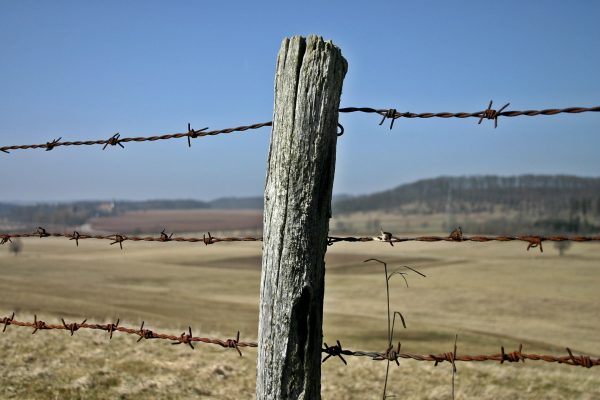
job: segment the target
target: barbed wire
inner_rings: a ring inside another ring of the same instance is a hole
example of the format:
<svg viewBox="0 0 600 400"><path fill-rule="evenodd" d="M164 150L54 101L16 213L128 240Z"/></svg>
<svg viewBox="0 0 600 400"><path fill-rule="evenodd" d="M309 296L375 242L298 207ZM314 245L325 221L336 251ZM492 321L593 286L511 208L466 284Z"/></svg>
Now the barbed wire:
<svg viewBox="0 0 600 400"><path fill-rule="evenodd" d="M587 112L600 112L600 106L590 107L571 107L559 109L555 108L539 110L511 111L504 111L510 103L505 104L500 110L493 109L491 100L487 109L475 112L424 112L420 113L400 112L395 109L379 109L368 107L347 107L338 109L342 113L352 113L357 112L378 114L383 117L379 125L383 124L386 119L391 119L390 130L397 118L479 118L479 124L485 119L493 120L496 128L500 117L535 116L544 115L554 115L563 113L576 114ZM88 146L99 145L103 146L103 151L108 146L119 146L124 149L123 143L136 142L156 141L183 138L187 138L188 147L191 147L191 139L200 137L239 132L272 126L272 121L210 131L205 128L194 130L188 123L188 132L174 133L155 136L121 137L119 132L106 139L82 141L61 141L62 137L40 144L16 145L0 147L0 152L9 153L13 150L42 149L49 151L62 146ZM344 130L342 126L340 136Z"/></svg>
<svg viewBox="0 0 600 400"><path fill-rule="evenodd" d="M392 246L396 243L409 242L413 241L422 242L436 242L440 241L457 243L460 242L475 242L480 243L492 241L502 242L521 241L529 243L527 249L538 248L543 252L542 244L544 241L557 242L571 241L572 242L583 242L600 241L600 235L592 236L585 236L577 235L573 236L551 235L546 236L542 235L479 235L469 236L463 235L460 230L455 230L448 236L427 236L405 237L395 236L389 232L381 232L380 236L373 237L369 236L358 237L354 236L344 236L346 237L332 236L328 237L328 245L332 245L339 242L364 242L379 241L388 243Z"/></svg>
<svg viewBox="0 0 600 400"><path fill-rule="evenodd" d="M499 110L492 109L493 102L491 100L486 110L474 112L426 112L420 113L404 112L400 112L395 109L378 109L367 107L352 107L340 108L338 112L349 113L357 112L368 113L376 113L383 117L380 123L381 126L386 119L391 119L390 129L392 129L395 119L402 118L479 118L479 125L485 119L493 120L497 128L498 117L505 117L529 116L550 115L554 115L563 113L574 114L589 112L600 112L600 106L590 107L571 107L559 109L555 108L539 110L511 111L504 111L511 103L506 104Z"/></svg>
<svg viewBox="0 0 600 400"><path fill-rule="evenodd" d="M134 142L140 142L166 140L186 137L188 140L188 146L191 147L191 139L200 137L239 132L256 129L272 125L272 122L265 122L242 126L230 128L209 131L205 128L198 130L192 129L188 123L188 132L167 134L155 136L125 137L121 138L119 133L114 134L111 138L106 139L83 141L69 141L61 142L62 137L43 144L21 145L17 145L0 147L1 152L7 153L11 150L37 149L41 148L50 151L57 147L64 146L84 146L103 145L103 151L109 145L113 146L117 145L124 148L123 143Z"/></svg>
<svg viewBox="0 0 600 400"><path fill-rule="evenodd" d="M600 241L600 235L594 236L567 236L553 235L549 236L535 235L505 236L507 235L489 236L476 235L474 236L456 235L454 230L449 236L425 236L405 237L395 236L388 232L384 232L379 236L329 236L326 243L330 246L339 242L361 243L377 241L391 244L414 241L421 242L473 242L480 243L493 241L500 242L522 241L528 243L527 251L531 248L539 248L543 252L542 243L546 241L555 242L595 242ZM35 238L60 237L75 241L77 247L80 240L90 239L109 240L113 244L118 244L122 250L124 241L140 242L138 241L153 242L201 242L207 245L223 242L258 242L263 241L262 237L245 236L239 237L215 237L209 232L201 237L193 237L173 236L173 233L168 234L163 230L159 236L130 236L119 234L113 234L105 235L75 232L71 233L47 232L45 228L39 227L34 233L0 233L0 245L11 242L13 238Z"/></svg>
<svg viewBox="0 0 600 400"><path fill-rule="evenodd" d="M403 353L391 348L384 352L359 351L344 349L338 339L335 346L328 346L325 342L321 352L325 355L323 363L331 357L338 357L347 365L347 361L342 356L367 357L375 361L381 361L388 360L397 362L401 359L411 359L416 361L433 362L437 365L442 362L473 362L494 361L502 363L507 362L516 362L528 360L562 364L589 368L600 365L600 358L595 358L585 355L574 355L571 350L567 348L568 355L563 356L534 354L522 352L522 345L515 351L506 353L503 346L500 353L485 355L458 355L453 352L434 354L423 354ZM180 335L176 335L161 333L145 328L145 322L138 328L125 327L120 325L120 319L113 323L102 324L90 323L85 319L81 322L67 322L61 317L61 324L51 324L39 319L34 315L34 321L20 321L15 319L15 314L0 319L3 334L10 326L33 329L31 335L46 330L61 330L69 332L71 337L81 329L105 331L111 340L115 332L138 336L137 342L144 340L156 339L170 341L173 345L184 344L194 349L193 343L202 343L216 345L223 348L234 349L242 356L241 348L254 348L258 347L257 341L240 341L238 332L236 338L223 339L193 336L191 327Z"/></svg>
<svg viewBox="0 0 600 400"><path fill-rule="evenodd" d="M324 362L331 357L339 357L344 364L348 364L342 356L367 357L377 361L382 361L387 360L395 362L398 364L400 359L411 359L416 361L433 362L437 365L442 362L448 362L452 364L455 362L475 362L496 361L502 364L505 362L524 362L525 360L538 361L542 361L574 366L582 366L588 368L600 365L600 358L593 358L587 355L583 355L575 356L570 348L566 348L568 355L561 356L551 355L544 355L532 353L526 353L522 352L522 343L518 350L507 353L502 345L500 353L476 355L459 355L455 351L435 354L424 354L402 353L393 348L383 352L357 351L344 349L338 339L336 345L328 346L325 342L321 352L326 354L322 362Z"/></svg>
<svg viewBox="0 0 600 400"><path fill-rule="evenodd" d="M194 349L193 343L199 342L209 344L217 345L224 348L235 348L241 357L242 355L240 348L249 347L257 347L257 343L253 342L239 341L240 334L239 330L235 339L223 339L193 336L191 327L188 327L188 333L184 332L179 336L155 332L149 329L144 328L145 322L143 321L139 329L131 328L119 325L120 321L118 318L116 323L100 324L87 323L85 318L82 323L68 323L61 318L62 324L49 324L41 320L37 320L37 315L34 315L34 321L30 322L20 321L14 319L15 314L13 312L12 316L0 319L0 325L3 325L3 333L6 331L8 326L16 326L26 328L33 328L32 335L43 330L65 330L70 332L71 336L80 329L100 330L105 331L109 334L109 339L112 339L113 333L118 332L139 336L137 343L144 339L158 339L171 341L173 345L181 344L185 344Z"/></svg>
<svg viewBox="0 0 600 400"><path fill-rule="evenodd" d="M78 247L79 240L91 239L106 240L110 240L111 244L119 244L120 248L123 249L123 242L127 241L166 242L201 242L207 245L223 242L247 242L262 241L262 237L215 237L209 232L201 237L184 237L178 236L174 237L173 233L168 234L163 230L159 236L130 236L118 234L103 235L97 234L81 233L77 231L70 233L47 232L45 228L39 227L36 232L30 233L20 233L0 234L0 245L10 242L12 238L35 238L58 237L67 238L74 241Z"/></svg>

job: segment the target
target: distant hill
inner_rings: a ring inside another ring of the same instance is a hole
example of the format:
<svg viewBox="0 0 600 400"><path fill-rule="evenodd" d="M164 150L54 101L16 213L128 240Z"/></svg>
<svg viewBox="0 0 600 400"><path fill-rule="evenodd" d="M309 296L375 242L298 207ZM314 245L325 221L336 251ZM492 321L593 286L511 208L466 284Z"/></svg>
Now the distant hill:
<svg viewBox="0 0 600 400"><path fill-rule="evenodd" d="M391 226L390 215L395 215L399 225L404 228L409 225L408 216L422 216L429 221L437 221L429 217L436 213L438 221L445 221L444 225L428 222L431 229L449 229L455 221L473 232L511 232L516 228L542 232L586 233L600 231L600 178L589 178L561 175L523 175L510 177L488 176L442 177L422 180L377 193L357 196L335 195L333 203L334 229L347 231L349 227L359 228L356 218L362 213L380 213L388 215L383 222L380 216L363 216L365 229L372 231L382 225ZM93 218L118 216L132 212L152 210L263 210L263 197L225 197L210 201L190 200L104 201L81 201L60 203L18 204L0 203L0 229L22 229L28 231L38 226L49 228L69 228L83 225Z"/></svg>
<svg viewBox="0 0 600 400"><path fill-rule="evenodd" d="M600 178L588 178L560 175L523 175L510 177L488 176L444 177L422 180L384 191L340 200L334 203L334 215L346 219L357 213L367 213L380 212L386 215L408 216L441 214L445 216L442 229L452 229L453 220L471 232L501 233L531 231L561 233L587 233L600 231ZM378 219L372 221L370 229L382 222Z"/></svg>
<svg viewBox="0 0 600 400"><path fill-rule="evenodd" d="M225 197L216 199L209 202L210 207L214 209L240 209L263 210L263 197L256 197Z"/></svg>
<svg viewBox="0 0 600 400"><path fill-rule="evenodd" d="M423 180L399 186L393 189L367 195L357 196L340 200L335 203L334 210L338 213L379 210L395 211L410 205L415 207L416 211L424 213L448 212L449 208L455 211L466 212L480 212L489 211L493 208L545 214L567 210L573 207L591 212L600 213L600 178L588 178L560 175L522 175L509 177L489 176L443 177Z"/></svg>
<svg viewBox="0 0 600 400"><path fill-rule="evenodd" d="M192 200L148 200L146 201L81 201L58 203L42 203L25 205L0 203L0 224L22 226L26 229L41 225L45 227L71 227L81 225L87 222L90 218L113 215L118 215L132 211L181 209L179 210L211 208L207 202Z"/></svg>

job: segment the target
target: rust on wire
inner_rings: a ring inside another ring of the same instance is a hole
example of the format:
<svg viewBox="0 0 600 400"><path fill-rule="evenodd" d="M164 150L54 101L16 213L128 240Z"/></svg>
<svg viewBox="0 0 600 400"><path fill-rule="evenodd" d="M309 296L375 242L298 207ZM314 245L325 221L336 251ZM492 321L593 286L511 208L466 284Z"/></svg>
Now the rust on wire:
<svg viewBox="0 0 600 400"><path fill-rule="evenodd" d="M161 237L161 241L165 242L167 241L171 241L173 236L173 234L172 232L169 236L165 231L167 229L163 229L160 235Z"/></svg>
<svg viewBox="0 0 600 400"><path fill-rule="evenodd" d="M581 355L577 357L573 355L571 350L567 347L566 349L569 355L571 361L573 365L578 365L586 368L590 368L594 365L593 361L589 356L585 355Z"/></svg>
<svg viewBox="0 0 600 400"><path fill-rule="evenodd" d="M557 242L565 241L580 242L595 242L600 241L600 235L592 236L583 236L577 235L573 236L551 235L547 236L537 235L530 235L508 236L504 235L490 236L475 235L473 236L464 236L459 228L452 232L449 236L427 236L405 237L394 236L386 232L382 232L382 236L368 237L370 236L360 237L352 236L342 237L332 236L328 237L328 246L338 242L364 242L379 241L392 244L397 243L413 241L424 242L436 242L440 241L451 242L465 242L467 241L480 243L493 241L502 242L520 241L527 242L529 247L527 249L539 247L542 252L542 242L546 241Z"/></svg>
<svg viewBox="0 0 600 400"><path fill-rule="evenodd" d="M189 334L185 334L185 332L183 332L176 342L173 342L172 345L186 344L193 349L194 349L194 347L191 340L193 337L191 327L188 327L189 331Z"/></svg>
<svg viewBox="0 0 600 400"><path fill-rule="evenodd" d="M551 355L544 355L522 352L522 345L518 351L506 354L503 347L501 353L484 355L458 355L454 353L424 354L403 353L398 350L378 352L356 351L343 348L338 339L335 346L328 346L325 342L321 352L325 355L324 362L331 357L339 357L346 365L347 363L343 356L368 357L375 361L403 359L411 359L417 361L438 363L445 362L478 362L493 361L501 363L506 362L517 362L527 360L561 364L589 368L600 365L600 358L593 358L587 355L581 355L575 356L569 348L567 348L568 355L561 356ZM198 342L216 345L226 349L237 349L245 347L258 347L257 342L239 341L239 336L235 339L223 339L203 337L190 337L165 334L145 329L144 324L139 328L130 328L119 325L119 319L117 323L101 324L90 323L85 320L81 323L67 323L61 319L61 324L49 324L34 317L34 321L27 322L15 320L14 313L9 317L0 318L0 324L4 325L3 333L8 325L25 328L33 328L35 333L41 330L61 330L69 332L83 329L108 331L111 339L114 332L118 332L131 335L138 336L138 340L145 339L158 339L185 344Z"/></svg>
<svg viewBox="0 0 600 400"><path fill-rule="evenodd" d="M387 243L393 246L396 243L415 241L422 242L473 242L480 243L493 241L502 242L520 241L528 243L528 248L542 248L542 242L546 241L555 242L567 241L576 242L600 242L600 235L592 236L585 236L577 235L573 236L551 235L547 236L537 235L505 236L507 235L487 236L476 235L472 236L464 236L459 227L448 236L423 236L407 237L395 236L389 232L381 231L381 236L348 236L344 237L336 236L329 236L326 243L330 246L339 242L348 242L352 243L377 241ZM215 237L209 232L201 237L188 237L174 236L173 233L167 235L164 230L157 236L126 236L118 234L108 235L100 235L75 232L69 233L48 232L40 226L35 233L0 233L0 245L11 241L11 238L54 237L62 237L76 241L77 246L80 240L90 239L109 240L114 244L119 244L121 248L124 241L169 242L201 242L207 245L223 242L260 242L264 238L251 236L239 237Z"/></svg>
<svg viewBox="0 0 600 400"><path fill-rule="evenodd" d="M1 240L0 241L0 245L4 245L6 243L12 243L11 236L6 234L2 234L4 235L0 235Z"/></svg>
<svg viewBox="0 0 600 400"><path fill-rule="evenodd" d="M7 326L11 324L14 319L15 313L13 312L11 317L6 317L2 319L3 328L2 332L4 333L6 330Z"/></svg>
<svg viewBox="0 0 600 400"><path fill-rule="evenodd" d="M110 240L112 244L120 244L121 249L123 241L169 242L200 242L207 245L222 242L251 242L262 241L262 237L218 237L212 236L210 232L202 237L187 237L173 236L173 233L167 235L164 230L157 236L125 236L120 234L106 235L102 235L83 233L75 231L71 234L67 233L48 232L43 228L39 228L35 233L14 233L0 234L0 244L11 242L11 238L61 237L67 238L70 240L76 240L77 245L80 240L91 239Z"/></svg>
<svg viewBox="0 0 600 400"><path fill-rule="evenodd" d="M109 244L111 245L116 244L118 243L120 247L121 251L123 249L123 245L122 244L124 241L129 239L128 237L118 234L116 234L109 238L114 241Z"/></svg>
<svg viewBox="0 0 600 400"><path fill-rule="evenodd" d="M394 355L401 359L410 359L415 361L428 362L432 362L436 365L443 362L447 362L451 364L458 362L480 362L493 361L503 363L504 361L511 362L524 362L524 360L541 361L572 366L581 366L586 368L590 368L596 366L600 366L600 358L595 358L585 355L574 356L571 351L567 348L568 355L563 356L551 355L543 355L532 353L523 353L521 344L519 350L506 354L503 347L501 353L478 355L459 355L454 351L435 354L419 354L398 352ZM327 354L326 359L332 356L341 356L368 357L375 361L387 360L388 351L380 352L356 351L341 348L341 346L326 346L322 349L322 353Z"/></svg>
<svg viewBox="0 0 600 400"><path fill-rule="evenodd" d="M114 324L108 324L104 327L100 327L100 329L102 329L106 330L109 334L109 340L112 340L113 334L113 332L117 330L119 326L120 319L117 319L117 322Z"/></svg>
<svg viewBox="0 0 600 400"><path fill-rule="evenodd" d="M527 249L528 252L530 248L534 248L539 247L541 253L542 252L543 252L542 242L542 238L538 236L528 236L530 237L525 237L525 240L529 242Z"/></svg>
<svg viewBox="0 0 600 400"><path fill-rule="evenodd" d="M179 336L160 333L144 328L145 322L137 329L125 327L119 325L119 319L116 323L100 324L88 323L86 319L79 323L68 323L61 317L61 324L48 324L44 321L38 320L36 315L33 322L18 321L14 319L14 313L9 317L0 318L0 324L4 325L3 333L8 325L27 328L34 328L33 333L43 330L66 330L72 337L74 332L81 329L98 330L107 331L111 340L114 332L118 332L138 336L137 343L144 339L158 339L170 341L174 344L185 344L194 349L193 343L198 342L216 345L226 349L235 349L239 355L242 356L240 348L247 347L257 347L257 342L251 342L241 341L238 333L236 339L222 339L203 337L194 337L190 326L188 329L189 334L183 333Z"/></svg>
<svg viewBox="0 0 600 400"><path fill-rule="evenodd" d="M37 319L37 315L34 315L34 321L32 326L34 329L32 333L33 334L35 334L39 330L50 329L44 321L40 320ZM14 320L10 323L14 324Z"/></svg>
<svg viewBox="0 0 600 400"><path fill-rule="evenodd" d="M147 329L144 329L145 320L144 322L143 320L140 329L136 332L139 336L138 341L137 339L138 344L142 339L152 339L154 338L154 334L151 330Z"/></svg>
<svg viewBox="0 0 600 400"><path fill-rule="evenodd" d="M242 355L242 353L240 350L238 346L240 334L239 330L237 333L236 339L227 339L226 342L228 348L232 348L236 349L241 358Z"/></svg>
<svg viewBox="0 0 600 400"><path fill-rule="evenodd" d="M481 114L478 124L481 124L484 118L491 120L494 120L494 128L497 128L498 122L498 116L511 104L509 103L505 104L500 110L496 110L491 108L494 101L490 100L489 104L486 110L484 110Z"/></svg>
<svg viewBox="0 0 600 400"><path fill-rule="evenodd" d="M87 320L88 319L84 319L80 324L74 323L67 324L63 318L61 318L61 320L65 329L69 330L71 334L72 337L74 333L74 332L78 330Z"/></svg>
<svg viewBox="0 0 600 400"><path fill-rule="evenodd" d="M522 356L522 344L520 344L519 349L515 351L506 354L503 346L501 346L501 355L500 364L504 363L504 361L513 362L517 362L521 361L524 363L525 359Z"/></svg>
<svg viewBox="0 0 600 400"><path fill-rule="evenodd" d="M449 238L454 241L459 241L459 242L463 240L463 235L461 227L459 226L450 233Z"/></svg>

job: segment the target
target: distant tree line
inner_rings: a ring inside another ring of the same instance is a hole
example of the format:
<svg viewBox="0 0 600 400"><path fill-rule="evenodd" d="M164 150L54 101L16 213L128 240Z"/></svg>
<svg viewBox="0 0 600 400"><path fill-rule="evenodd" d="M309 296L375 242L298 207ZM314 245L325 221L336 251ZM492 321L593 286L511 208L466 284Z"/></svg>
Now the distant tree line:
<svg viewBox="0 0 600 400"><path fill-rule="evenodd" d="M27 227L26 231L41 225L45 227L72 227L84 224L92 218L106 216L119 215L133 211L158 210L220 209L262 209L263 203L262 197L247 197L243 198L227 197L206 202L198 200L181 199L169 200L165 199L161 200L129 201L120 200L116 201L81 201L57 203L15 204L0 203L0 222L17 223Z"/></svg>

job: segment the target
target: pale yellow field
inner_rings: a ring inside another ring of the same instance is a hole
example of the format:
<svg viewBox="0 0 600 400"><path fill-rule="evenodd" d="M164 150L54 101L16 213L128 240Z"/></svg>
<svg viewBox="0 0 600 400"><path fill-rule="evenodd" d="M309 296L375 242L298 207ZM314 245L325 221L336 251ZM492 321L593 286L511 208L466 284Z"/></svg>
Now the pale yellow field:
<svg viewBox="0 0 600 400"><path fill-rule="evenodd" d="M392 247L383 243L337 244L329 248L327 260L324 339L331 344L338 338L346 348L384 351L387 327L384 278L381 265L362 261L373 256L388 262L390 272L406 264L428 275L426 279L410 273L408 289L399 277L392 278L392 309L403 312L409 329L399 331L396 340L402 340L402 350L415 353L449 352L458 333L458 353L497 353L502 344L509 352L523 343L525 352L565 354L565 347L597 357L600 353L600 299L597 295L600 282L600 246L596 244L576 244L561 258L551 244L545 244L543 253L525 250L525 243L406 243ZM242 339L256 339L260 268L260 243L187 244L169 243L150 244L125 242L123 251L103 241L82 241L78 248L66 239L42 239L24 240L24 252L16 257L0 247L0 315L17 311L17 319L30 319L34 313L48 323L85 318L103 323L118 318L136 328L144 319L148 328L179 335L189 324L196 335L230 338L240 329ZM24 328L10 327L0 338L0 398L220 398L227 399L252 398L256 350L248 349L241 360L235 351L200 344L194 349L150 341L135 344L135 338L117 334L110 343L102 332L77 332L72 339L63 331L39 332L33 336ZM458 363L457 398L599 398L600 368L587 369L528 361L524 365ZM326 362L323 371L323 397L330 399L380 399L386 363L348 357L348 367L336 359ZM451 367L446 363L438 366L406 360L390 371L391 392L407 398L450 398Z"/></svg>

